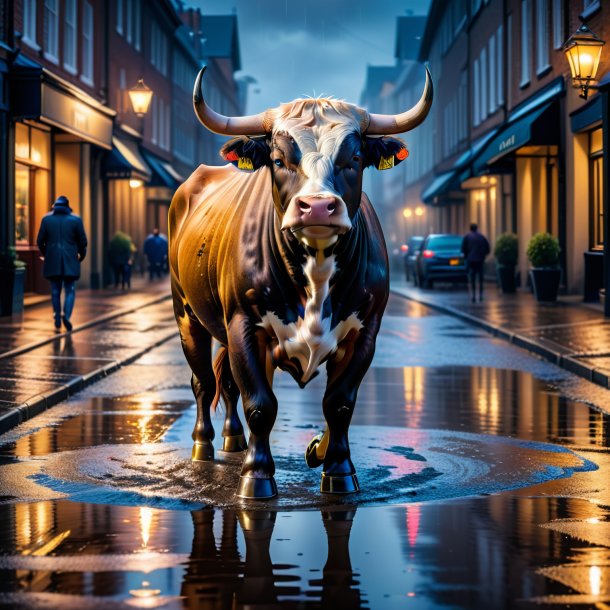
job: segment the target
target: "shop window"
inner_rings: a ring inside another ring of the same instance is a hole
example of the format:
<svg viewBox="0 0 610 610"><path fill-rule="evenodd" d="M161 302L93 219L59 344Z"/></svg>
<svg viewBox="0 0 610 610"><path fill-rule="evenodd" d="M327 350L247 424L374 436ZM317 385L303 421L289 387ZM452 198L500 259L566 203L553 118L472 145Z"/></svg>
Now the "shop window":
<svg viewBox="0 0 610 610"><path fill-rule="evenodd" d="M15 163L15 238L16 244L29 244L30 240L30 208L31 200L30 195L31 191L30 180L30 168L26 165L19 163Z"/></svg>
<svg viewBox="0 0 610 610"><path fill-rule="evenodd" d="M590 249L603 249L604 243L603 206L603 157L602 128L590 132L589 145L590 173Z"/></svg>

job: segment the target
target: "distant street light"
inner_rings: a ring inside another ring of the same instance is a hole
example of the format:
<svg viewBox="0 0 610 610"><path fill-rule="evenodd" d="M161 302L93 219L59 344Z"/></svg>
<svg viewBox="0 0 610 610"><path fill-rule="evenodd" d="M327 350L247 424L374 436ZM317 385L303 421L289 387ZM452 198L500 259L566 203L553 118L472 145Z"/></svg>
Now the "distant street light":
<svg viewBox="0 0 610 610"><path fill-rule="evenodd" d="M132 106L134 111L138 117L144 117L148 110L152 98L153 92L150 88L145 85L143 79L139 79L138 83L128 91Z"/></svg>
<svg viewBox="0 0 610 610"><path fill-rule="evenodd" d="M583 24L578 29L564 44L563 48L570 66L573 84L574 87L581 89L580 97L587 100L589 88L597 88L590 83L595 80L601 55L601 48L606 43L593 33L587 26Z"/></svg>
<svg viewBox="0 0 610 610"><path fill-rule="evenodd" d="M417 206L415 210L415 215L419 217L423 216L424 212L424 210L421 206Z"/></svg>
<svg viewBox="0 0 610 610"><path fill-rule="evenodd" d="M411 209L409 208L405 208L403 211L403 216L406 218L411 218L413 213Z"/></svg>

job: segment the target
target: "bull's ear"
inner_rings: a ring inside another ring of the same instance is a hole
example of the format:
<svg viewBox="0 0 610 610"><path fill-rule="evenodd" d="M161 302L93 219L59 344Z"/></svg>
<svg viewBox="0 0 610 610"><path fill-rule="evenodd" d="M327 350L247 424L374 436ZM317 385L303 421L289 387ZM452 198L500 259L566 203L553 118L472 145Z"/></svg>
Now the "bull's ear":
<svg viewBox="0 0 610 610"><path fill-rule="evenodd" d="M390 169L397 165L407 158L409 154L405 143L400 139L388 136L374 138L370 137L364 137L364 167L374 166L378 170Z"/></svg>
<svg viewBox="0 0 610 610"><path fill-rule="evenodd" d="M270 150L265 136L252 138L245 136L240 136L232 139L223 146L220 151L220 155L227 161L231 163L239 169L249 171L254 171L261 167L270 165Z"/></svg>

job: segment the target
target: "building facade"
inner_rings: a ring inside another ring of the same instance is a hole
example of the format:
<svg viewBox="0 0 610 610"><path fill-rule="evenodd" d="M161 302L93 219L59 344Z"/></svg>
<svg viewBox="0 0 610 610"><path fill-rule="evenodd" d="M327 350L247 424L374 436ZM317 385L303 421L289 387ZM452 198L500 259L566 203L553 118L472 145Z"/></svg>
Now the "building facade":
<svg viewBox="0 0 610 610"><path fill-rule="evenodd" d="M82 216L91 246L82 267L81 285L99 288L109 281L108 241L118 229L129 234L141 253L142 242L154 226L167 233L167 210L176 187L202 162L216 162L211 154L216 138L199 126L192 110L192 87L196 74L206 59L200 43L207 19L198 12L198 31L190 29L183 5L164 0L112 0L103 3L90 0L21 0L2 4L0 38L0 143L2 150L0 185L2 192L2 231L0 251L15 246L20 259L27 263L26 293L49 293L49 286L42 276L42 265L36 245L36 235L42 218L58 195L67 195L75 212ZM233 113L243 113L233 72L236 68L229 59L223 73L226 81L220 94L213 80L208 85L208 96L229 96ZM152 103L143 118L135 115L128 94L141 78L153 90ZM237 19L232 14L228 34L239 57ZM221 52L212 61L225 62Z"/></svg>
<svg viewBox="0 0 610 610"><path fill-rule="evenodd" d="M536 232L547 231L560 239L563 290L591 298L591 282L601 282L600 258L604 245L602 190L603 164L601 96L593 90L585 102L572 86L568 64L562 46L583 22L603 40L609 39L609 10L596 0L452 0L448 2L432 1L418 59L429 63L435 83L435 103L428 119L406 139L414 141L410 163L405 163L405 199L411 207L425 203L426 231L465 233L470 222L475 221L491 241L507 230L519 236L519 269L522 287L527 283L529 264L526 257L527 243ZM421 85L408 76L403 96L415 100ZM610 68L610 52L604 47L598 73L603 78ZM490 256L487 273L493 274L494 262ZM417 159L417 148L423 146L423 156ZM401 209L393 211L398 223Z"/></svg>

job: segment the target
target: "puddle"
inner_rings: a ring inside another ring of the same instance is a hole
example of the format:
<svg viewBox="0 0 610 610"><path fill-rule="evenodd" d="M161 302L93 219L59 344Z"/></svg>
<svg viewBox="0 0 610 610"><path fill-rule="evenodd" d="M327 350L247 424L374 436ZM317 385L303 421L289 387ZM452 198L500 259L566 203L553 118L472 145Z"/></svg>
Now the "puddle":
<svg viewBox="0 0 610 610"><path fill-rule="evenodd" d="M122 507L60 501L0 506L0 605L16 604L21 608L61 607L66 608L239 608L243 607L354 608L465 608L536 607L536 600L555 595L590 596L597 585L582 577L575 595L568 566L562 568L566 551L579 551L581 561L595 561L594 551L576 540L531 523L532 513L545 520L608 520L607 512L582 500L551 498L507 498L497 496L457 502L370 508L347 507L338 511L253 512L225 510L169 511L145 507ZM544 563L552 578L546 578L536 567ZM602 583L598 595L606 593Z"/></svg>

